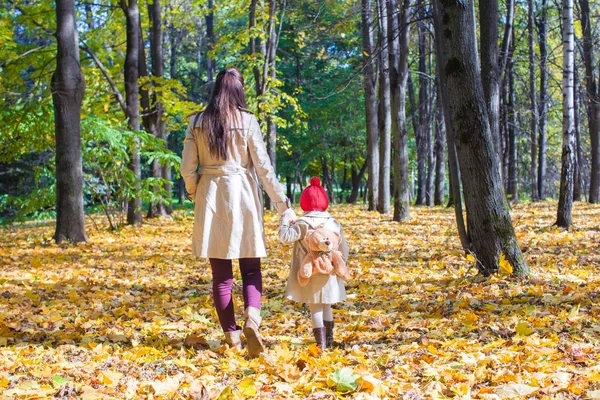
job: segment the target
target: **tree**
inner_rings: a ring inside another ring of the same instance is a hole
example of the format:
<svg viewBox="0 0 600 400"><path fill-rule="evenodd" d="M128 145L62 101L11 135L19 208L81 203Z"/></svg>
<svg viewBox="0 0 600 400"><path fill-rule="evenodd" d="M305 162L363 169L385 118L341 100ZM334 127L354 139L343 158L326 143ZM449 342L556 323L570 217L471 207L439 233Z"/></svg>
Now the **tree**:
<svg viewBox="0 0 600 400"><path fill-rule="evenodd" d="M444 201L445 185L445 146L445 138L446 134L444 117L443 113L442 104L439 93L440 90L438 82L438 97L436 103L436 112L435 116L436 120L435 137L435 150L436 154L435 159L435 176L434 205L442 205Z"/></svg>
<svg viewBox="0 0 600 400"><path fill-rule="evenodd" d="M563 112L561 174L558 209L556 225L568 229L572 222L573 190L575 155L574 109L574 38L573 15L573 0L562 0L563 40L563 80L562 84L563 100Z"/></svg>
<svg viewBox="0 0 600 400"><path fill-rule="evenodd" d="M475 255L480 273L486 275L497 271L502 257L513 266L513 274L526 275L530 272L518 244L510 218L508 206L504 197L498 164L487 114L487 109L478 66L475 29L474 6L472 0L435 0L443 17L441 26L444 46L448 57L443 66L443 73L447 80L448 100L461 172L471 244L471 250Z"/></svg>
<svg viewBox="0 0 600 400"><path fill-rule="evenodd" d="M140 120L138 90L139 64L141 32L140 27L139 10L137 0L120 0L120 4L126 16L127 32L127 38L125 68L125 84L128 124L129 129L135 132L140 131ZM142 205L141 198L138 193L134 193L130 198L128 206L127 223L133 225L139 225L142 221L141 207ZM141 178L141 169L139 147L139 139L136 138L134 146L131 150L130 161L128 167L133 173L134 177L139 181Z"/></svg>
<svg viewBox="0 0 600 400"><path fill-rule="evenodd" d="M367 138L368 178L368 209L372 211L377 209L379 182L379 164L378 141L379 134L378 130L376 84L373 63L374 58L373 45L373 28L372 7L371 0L362 0L362 37L363 59L363 77L365 97L366 133Z"/></svg>
<svg viewBox="0 0 600 400"><path fill-rule="evenodd" d="M85 227L83 204L83 185L81 143L80 116L85 86L85 79L81 70L79 60L79 51L74 0L56 0L57 52L56 69L53 75L51 84L55 121L56 149L56 226L54 238L59 245L62 241L87 242Z"/></svg>
<svg viewBox="0 0 600 400"><path fill-rule="evenodd" d="M410 199L409 188L408 161L408 133L406 119L406 86L409 73L408 65L410 22L410 10L411 0L404 0L398 19L395 14L399 4L395 0L387 2L390 25L390 31L388 43L390 58L390 73L392 121L394 156L393 162L394 174L394 208L393 221L406 221L410 216L409 203Z"/></svg>
<svg viewBox="0 0 600 400"><path fill-rule="evenodd" d="M600 95L598 82L594 70L594 40L590 18L590 9L588 0L579 0L581 12L581 22L583 34L583 55L586 77L586 87L588 111L588 124L591 146L591 169L590 182L589 203L600 203Z"/></svg>
<svg viewBox="0 0 600 400"><path fill-rule="evenodd" d="M518 202L518 147L517 138L518 134L516 97L515 88L515 82L514 59L511 53L508 63L507 70L508 88L507 97L507 111L508 155L508 178L507 176L508 189L507 194L512 202Z"/></svg>
<svg viewBox="0 0 600 400"><path fill-rule="evenodd" d="M507 13L505 25L505 30L500 53L498 47L498 6L499 2L496 0L481 0L479 5L480 23L481 72L484 92L489 118L493 141L497 154L501 154L500 133L499 117L500 113L500 88L505 67L507 62L508 52L512 35L512 27L514 15L514 0L507 0Z"/></svg>
<svg viewBox="0 0 600 400"><path fill-rule="evenodd" d="M391 161L391 113L390 90L389 57L385 51L380 51L379 68L379 93L380 121L379 119L380 139L379 153L380 161L378 211L383 214L390 214L390 179L391 173L390 169ZM385 0L377 0L378 7L379 27L379 42L382 48L388 39L388 25L387 8Z"/></svg>
<svg viewBox="0 0 600 400"><path fill-rule="evenodd" d="M547 68L548 62L547 39L548 32L547 9L546 0L542 0L540 11L540 16L537 22L539 37L540 59L540 67L539 120L538 160L538 175L537 179L538 187L538 193L540 200L545 200L546 196L546 182L547 160L547 134L548 102L547 87L548 77Z"/></svg>
<svg viewBox="0 0 600 400"><path fill-rule="evenodd" d="M537 94L536 89L535 60L535 33L534 29L535 21L535 0L529 0L528 9L528 42L530 98L530 111L531 115L530 132L530 170L531 192L531 197L534 202L539 200L537 176L537 160L538 122Z"/></svg>
<svg viewBox="0 0 600 400"><path fill-rule="evenodd" d="M148 4L148 13L151 24L151 31L150 40L152 67L152 73L154 89L153 94L153 107L148 109L149 114L147 118L151 120L151 131L158 138L166 142L166 125L163 119L164 109L162 103L159 98L160 94L160 81L163 77L164 73L163 46L163 41L161 11L161 5L160 0L153 0L152 4ZM159 161L155 159L152 163L151 168L152 176L157 179L163 178L167 182L170 182L170 166L166 165L160 165ZM148 217L167 216L169 212L170 200L168 205L161 202L151 204L148 213ZM167 198L171 200L171 187L170 183L163 184L163 190L168 194ZM212 66L209 61L208 67ZM140 59L145 58L143 55Z"/></svg>

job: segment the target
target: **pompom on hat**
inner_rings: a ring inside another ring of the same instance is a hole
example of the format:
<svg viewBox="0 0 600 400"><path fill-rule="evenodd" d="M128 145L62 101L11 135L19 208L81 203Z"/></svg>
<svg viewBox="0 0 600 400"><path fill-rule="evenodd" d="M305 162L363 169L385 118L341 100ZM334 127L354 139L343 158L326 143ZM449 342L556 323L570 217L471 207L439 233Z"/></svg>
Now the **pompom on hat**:
<svg viewBox="0 0 600 400"><path fill-rule="evenodd" d="M304 189L300 196L300 206L304 212L316 211L326 211L328 207L329 203L327 193L321 185L320 179L317 177L313 177L310 181L309 186Z"/></svg>

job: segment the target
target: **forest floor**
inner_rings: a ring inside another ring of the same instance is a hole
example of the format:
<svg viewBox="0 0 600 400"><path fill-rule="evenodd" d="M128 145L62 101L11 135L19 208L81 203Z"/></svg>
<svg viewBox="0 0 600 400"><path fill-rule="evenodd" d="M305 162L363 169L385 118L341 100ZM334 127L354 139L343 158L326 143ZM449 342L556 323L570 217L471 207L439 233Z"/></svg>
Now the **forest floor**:
<svg viewBox="0 0 600 400"><path fill-rule="evenodd" d="M574 228L569 232L553 227L556 203L516 205L512 213L517 235L533 273L526 279L497 276L484 280L477 276L472 264L460 250L451 209L413 207L411 222L401 224L357 206L335 206L330 210L341 222L351 249L352 280L347 284L348 300L335 306L336 337L339 347L321 353L313 342L307 309L284 298L291 248L277 243L275 214L267 213L266 224L269 258L264 260L264 334L268 351L255 360L224 346L212 303L209 264L191 258L192 214L178 211L173 220L149 220L140 228L125 228L115 233L88 225L89 244L59 247L52 243L53 223L29 224L2 230L0 240L0 398L35 398L42 397L95 399L116 398L274 398L397 398L412 399L439 398L600 398L600 207L579 203L574 207ZM241 318L241 280L236 266L236 307Z"/></svg>

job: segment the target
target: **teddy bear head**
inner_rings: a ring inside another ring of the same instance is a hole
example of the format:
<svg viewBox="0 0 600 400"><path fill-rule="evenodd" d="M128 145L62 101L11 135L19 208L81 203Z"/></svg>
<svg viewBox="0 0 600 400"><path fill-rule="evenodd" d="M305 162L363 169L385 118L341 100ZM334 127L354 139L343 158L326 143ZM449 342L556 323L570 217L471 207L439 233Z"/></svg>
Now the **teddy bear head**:
<svg viewBox="0 0 600 400"><path fill-rule="evenodd" d="M322 252L329 252L335 250L337 250L341 242L341 238L339 234L324 228L319 228L315 229L310 229L307 233L306 238L306 242L308 246L309 250L313 251Z"/></svg>

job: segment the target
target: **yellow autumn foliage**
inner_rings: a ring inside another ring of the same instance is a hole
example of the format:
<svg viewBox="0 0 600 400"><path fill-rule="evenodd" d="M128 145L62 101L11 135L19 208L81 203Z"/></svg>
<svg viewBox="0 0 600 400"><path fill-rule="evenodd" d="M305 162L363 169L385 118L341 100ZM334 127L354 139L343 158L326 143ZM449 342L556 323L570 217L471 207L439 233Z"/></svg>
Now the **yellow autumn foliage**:
<svg viewBox="0 0 600 400"><path fill-rule="evenodd" d="M108 232L100 215L93 216L100 229L88 224L89 243L75 246L56 246L52 241L53 221L26 224L3 230L0 243L0 398L164 399L323 398L389 399L470 398L600 398L599 340L600 336L600 255L600 207L576 203L573 229L568 232L553 227L556 203L518 204L512 210L518 238L533 273L525 280L511 277L512 267L502 256L498 275L485 279L477 276L473 256L465 257L456 234L452 210L441 208L413 208L411 220L402 224L358 206L333 206L331 212L340 220L351 249L350 267L354 278L347 284L348 300L334 306L336 348L321 352L313 342L308 309L284 298L291 248L278 243L276 236L277 215L265 215L269 258L263 260L264 291L263 308L266 353L256 360L225 346L211 298L211 277L208 263L191 257L192 213L177 210L172 219L149 220L141 227ZM236 269L235 302L240 319L242 310L240 276Z"/></svg>

